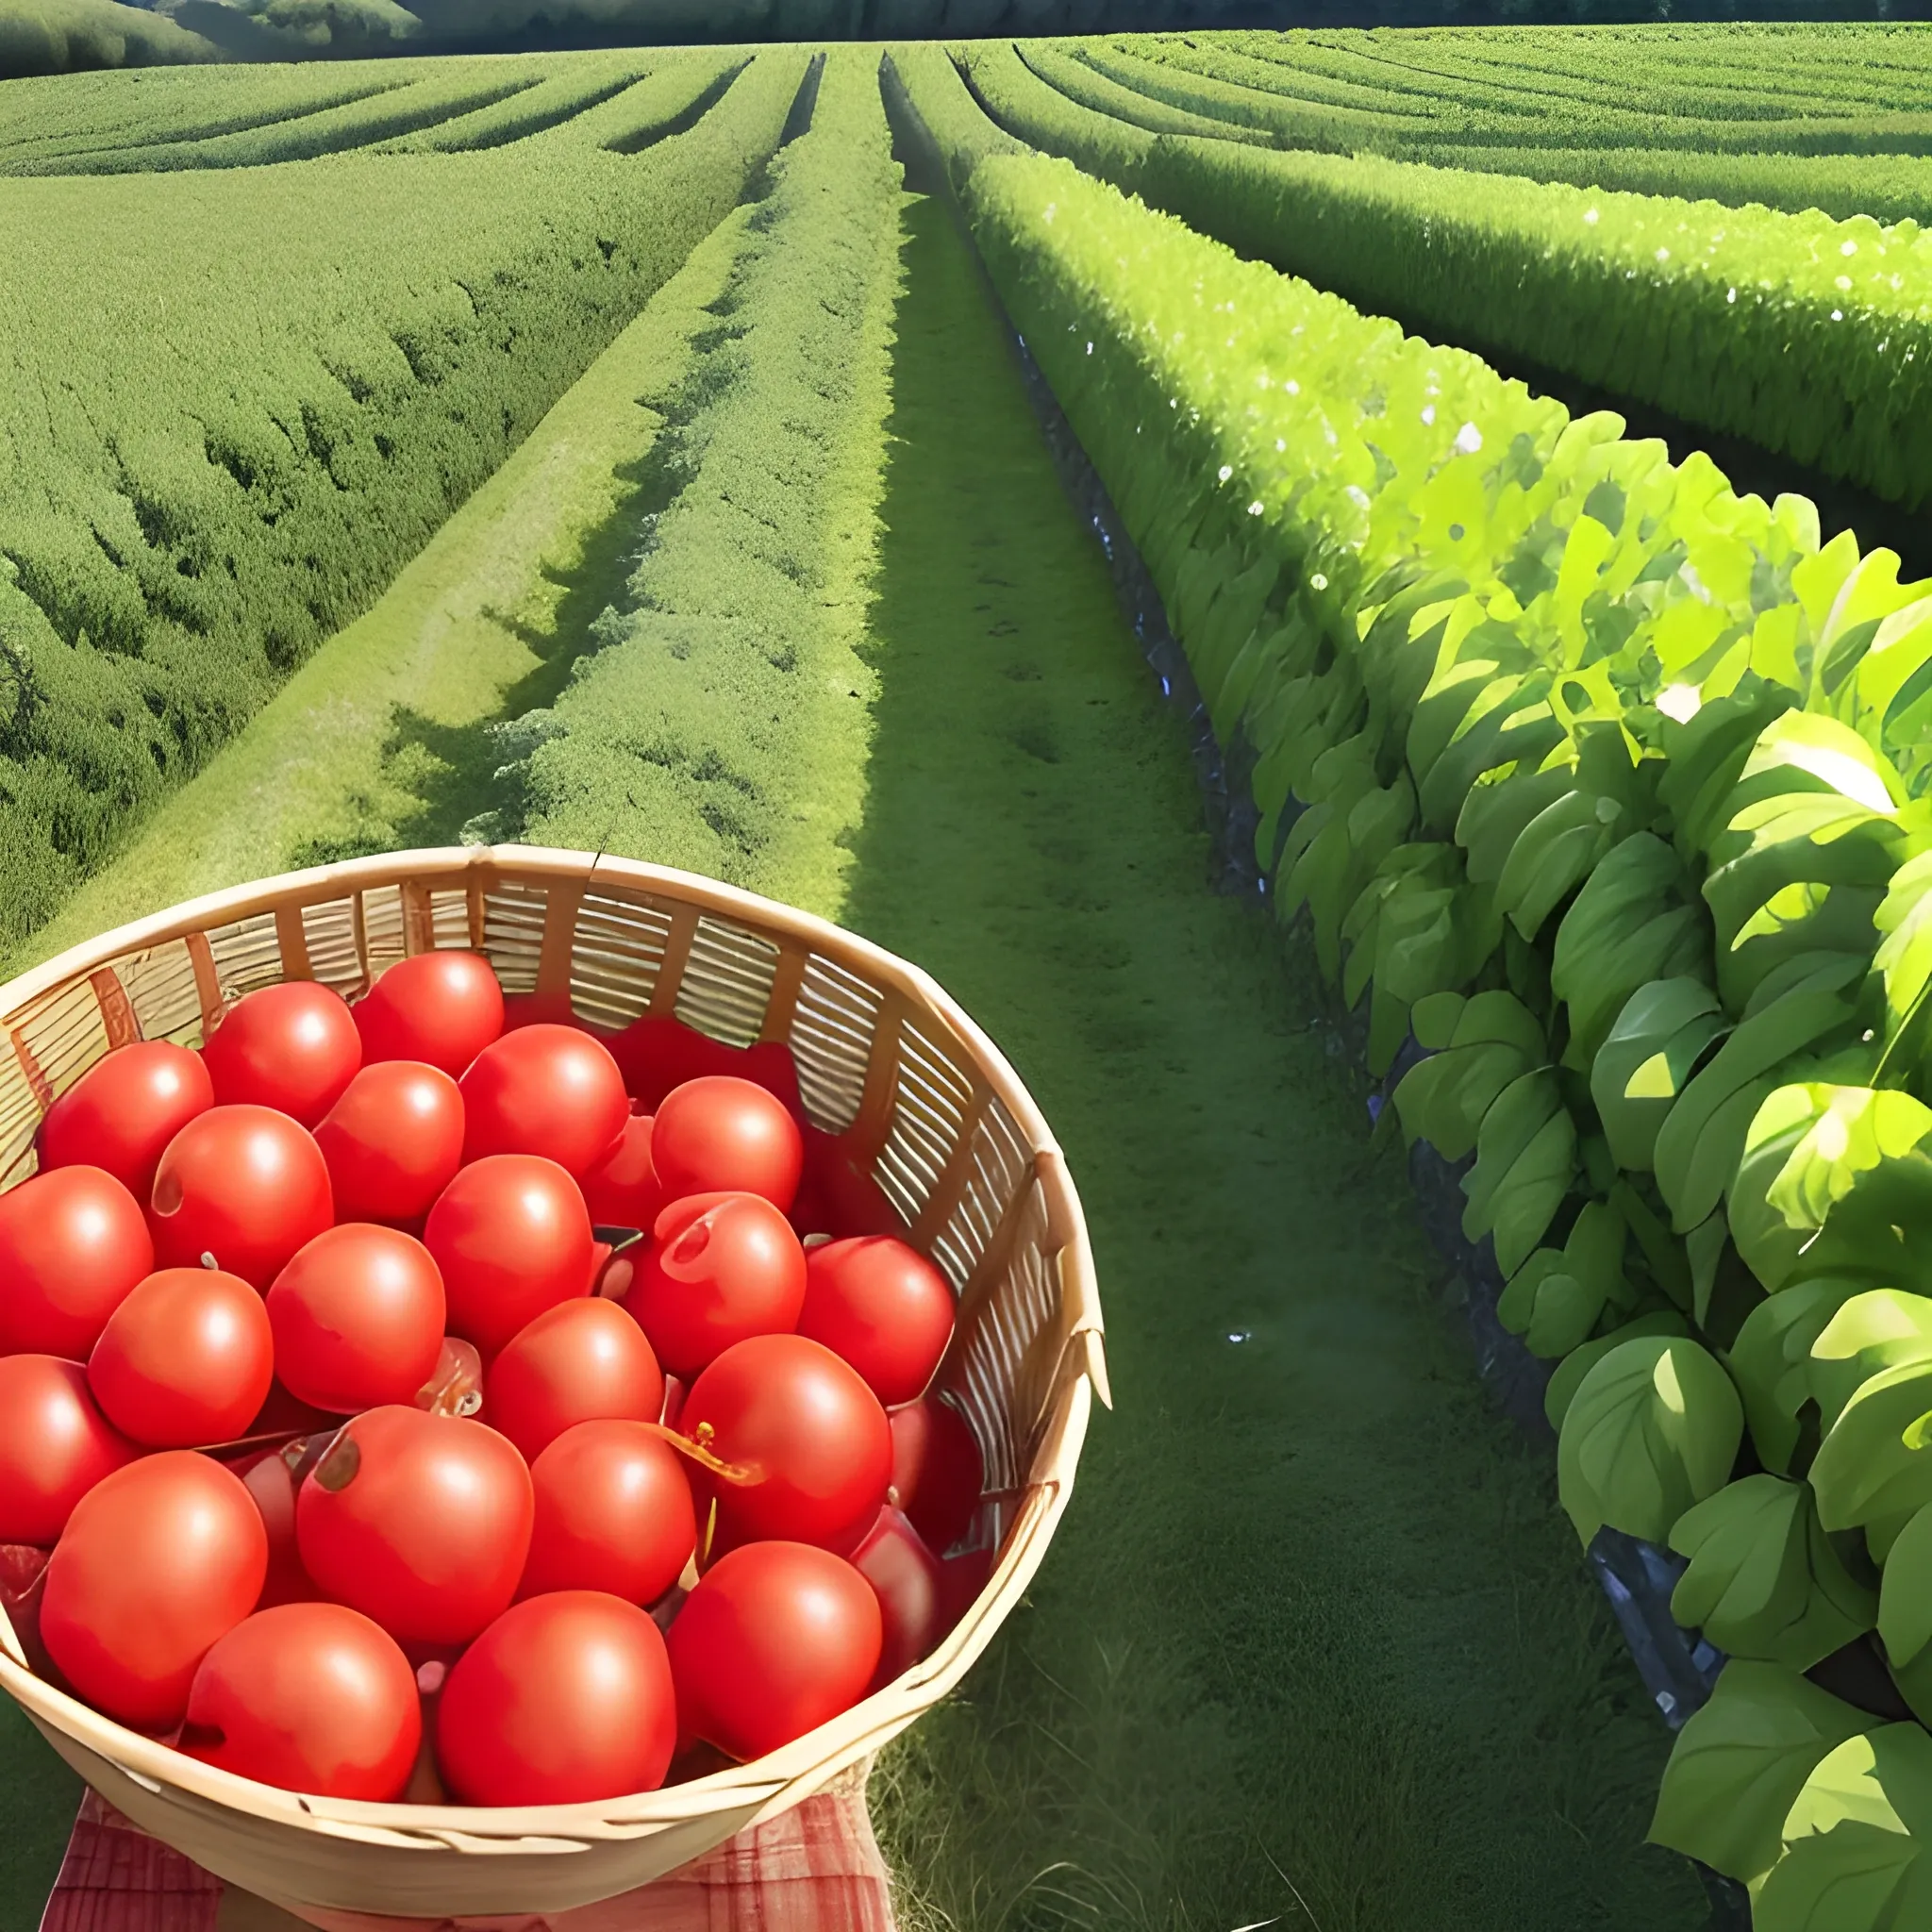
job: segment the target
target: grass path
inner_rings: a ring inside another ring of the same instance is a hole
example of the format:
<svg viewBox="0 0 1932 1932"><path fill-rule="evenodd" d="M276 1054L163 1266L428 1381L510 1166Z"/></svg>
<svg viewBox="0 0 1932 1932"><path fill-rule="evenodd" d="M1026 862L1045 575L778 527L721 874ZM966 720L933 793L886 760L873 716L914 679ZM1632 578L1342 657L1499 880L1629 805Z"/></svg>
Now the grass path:
<svg viewBox="0 0 1932 1932"><path fill-rule="evenodd" d="M682 378L747 237L751 204L723 221L487 483L445 523L373 608L322 648L207 769L150 818L128 851L81 889L0 973L8 974L107 927L220 887L354 852L455 841L464 820L486 801L490 770L503 758L486 731L489 722L549 702L591 621L622 591L638 526L625 509L638 496L661 417L651 405Z"/></svg>
<svg viewBox="0 0 1932 1932"><path fill-rule="evenodd" d="M909 1928L1158 1927L1213 1932L1274 1921L1291 1932L1574 1932L1579 1927L1691 1928L1705 1917L1686 1864L1639 1844L1667 1745L1555 1507L1549 1464L1491 1414L1439 1301L1396 1153L1371 1150L1361 1102L1324 1048L1315 988L1262 918L1207 891L1208 851L1178 724L1159 709L1096 550L1063 499L971 260L936 202L911 211L875 630L881 691L847 921L931 968L1004 1044L1066 1144L1095 1235L1118 1412L1095 1419L1074 1506L1030 1598L955 1704L933 1715L887 1758L874 1790Z"/></svg>

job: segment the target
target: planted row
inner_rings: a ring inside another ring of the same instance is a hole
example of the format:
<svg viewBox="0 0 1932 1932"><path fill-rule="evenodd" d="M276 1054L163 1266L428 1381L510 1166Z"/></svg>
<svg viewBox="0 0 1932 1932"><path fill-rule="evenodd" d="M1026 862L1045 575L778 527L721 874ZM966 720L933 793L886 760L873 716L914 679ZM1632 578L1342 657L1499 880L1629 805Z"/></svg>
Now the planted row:
<svg viewBox="0 0 1932 1932"><path fill-rule="evenodd" d="M1932 599L1896 582L1896 558L1821 541L1809 504L1736 497L1708 460L1623 439L1615 417L1574 419L1460 351L1439 349L1138 207L1063 163L994 151L951 69L916 66L914 94L951 162L989 269L1101 475L1159 591L1222 740L1247 739L1276 915L1308 920L1322 963L1368 1011L1374 1065L1413 1061L1392 1096L1404 1126L1464 1165L1465 1235L1489 1243L1508 1284L1502 1315L1550 1358L1562 1501L1586 1543L1605 1525L1675 1547L1689 1561L1673 1607L1734 1659L1674 1750L1653 1834L1755 1887L1758 1925L1853 1932L1911 1922L1925 1881L1912 1827L1932 1808L1932 1735L1841 1701L1804 1674L1848 1646L1884 1663L1904 1704L1928 1717L1925 1550L1932 1545L1932 1166L1926 1030L1932 1024L1932 815L1908 796L1932 676Z"/></svg>
<svg viewBox="0 0 1932 1932"><path fill-rule="evenodd" d="M17 942L164 792L205 761L321 640L360 612L458 504L491 472L728 210L776 144L807 64L803 54L761 55L693 127L638 155L611 152L563 125L510 145L460 155L343 155L288 167L0 182L8 271L0 287L0 832L10 861L0 875L0 938ZM724 61L676 62L581 117L636 131L686 110Z"/></svg>

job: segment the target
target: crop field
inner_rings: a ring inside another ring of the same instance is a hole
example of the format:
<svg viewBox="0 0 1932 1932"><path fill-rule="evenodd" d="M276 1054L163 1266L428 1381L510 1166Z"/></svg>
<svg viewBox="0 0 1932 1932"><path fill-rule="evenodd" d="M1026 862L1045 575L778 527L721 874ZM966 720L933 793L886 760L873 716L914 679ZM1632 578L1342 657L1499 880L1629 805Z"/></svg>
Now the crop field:
<svg viewBox="0 0 1932 1932"><path fill-rule="evenodd" d="M1206 33L202 65L0 82L0 946L14 971L108 925L241 879L398 846L518 841L627 854L722 876L837 919L928 967L1000 1041L1064 1143L1093 1229L1115 1392L1043 1571L962 1691L881 1756L870 1789L905 1932L1066 1927L1889 1932L1932 1921L1932 41L1911 26ZM9 1707L0 1714L0 1932L36 1923L77 1795ZM1647 1550L1674 1689L1628 1649L1596 1574ZM1126 546L1187 669L1156 675L1123 598ZM1500 1412L1472 1359L1469 1327L1529 1395L1526 1428ZM1195 769L1211 741L1232 807L1210 836ZM1451 1231L1426 1240L1409 1183L1432 1176Z"/></svg>

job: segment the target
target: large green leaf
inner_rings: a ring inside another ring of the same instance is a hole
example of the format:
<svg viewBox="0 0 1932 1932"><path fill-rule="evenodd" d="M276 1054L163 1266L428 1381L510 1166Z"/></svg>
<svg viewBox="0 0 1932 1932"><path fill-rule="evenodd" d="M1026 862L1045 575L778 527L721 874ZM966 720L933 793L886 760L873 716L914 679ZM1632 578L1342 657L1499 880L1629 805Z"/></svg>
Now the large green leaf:
<svg viewBox="0 0 1932 1932"><path fill-rule="evenodd" d="M1742 1397L1754 1446L1768 1470L1789 1472L1801 1437L1799 1415L1811 1395L1810 1353L1814 1341L1846 1301L1873 1286L1865 1277L1835 1274L1807 1277L1785 1286L1751 1309L1724 1358Z"/></svg>
<svg viewBox="0 0 1932 1932"><path fill-rule="evenodd" d="M1636 991L1623 1008L1591 1067L1591 1092L1613 1154L1621 1167L1636 1172L1650 1169L1658 1130L1704 1054L1726 1027L1718 1000L1707 984L1690 976L1657 980Z"/></svg>
<svg viewBox="0 0 1932 1932"><path fill-rule="evenodd" d="M1681 1516L1671 1531L1670 1547L1690 1560L1672 1597L1672 1613L1681 1624L1701 1628L1709 1641L1728 1655L1776 1662L1803 1672L1873 1626L1878 1609L1874 1593L1849 1575L1820 1524L1808 1486L1758 1473L1731 1483Z"/></svg>
<svg viewBox="0 0 1932 1932"><path fill-rule="evenodd" d="M1546 1358L1565 1356L1590 1337L1608 1307L1630 1307L1637 1298L1623 1267L1627 1230L1621 1213L1606 1202L1591 1201L1580 1211L1562 1250L1538 1249L1511 1279L1498 1302L1497 1315L1505 1326L1522 1335L1532 1353Z"/></svg>
<svg viewBox="0 0 1932 1932"><path fill-rule="evenodd" d="M1932 1501L1932 1358L1909 1360L1873 1375L1857 1389L1824 1437L1809 1471L1822 1520L1832 1529L1848 1528L1917 1508Z"/></svg>
<svg viewBox="0 0 1932 1932"><path fill-rule="evenodd" d="M1856 1391L1875 1374L1900 1365L1932 1358L1932 1298L1890 1288L1866 1290L1845 1300L1810 1344L1807 1379L1809 1393L1818 1404L1823 1424L1827 1429L1836 1422Z"/></svg>
<svg viewBox="0 0 1932 1932"><path fill-rule="evenodd" d="M1658 1337L1623 1342L1605 1355L1586 1374L1563 1418L1558 1445L1558 1496L1586 1546L1605 1524L1646 1541L1664 1542L1680 1515L1727 1482L1742 1434L1742 1408L1728 1374L1707 1350L1686 1339Z"/></svg>
<svg viewBox="0 0 1932 1932"><path fill-rule="evenodd" d="M1688 1720L1674 1745L1648 1835L1651 1841L1681 1852L1737 1880L1754 1884L1781 1856L1783 1823L1810 1773L1835 1747L1878 1722L1782 1666L1736 1658L1724 1664L1709 1701Z"/></svg>
<svg viewBox="0 0 1932 1932"><path fill-rule="evenodd" d="M1655 1308L1636 1316L1608 1334L1589 1340L1571 1351L1555 1368L1545 1392L1544 1412L1552 1429L1559 1431L1579 1388L1591 1371L1607 1355L1624 1342L1645 1338L1689 1336L1690 1329L1685 1315L1674 1307Z"/></svg>
<svg viewBox="0 0 1932 1932"><path fill-rule="evenodd" d="M1932 1642L1932 1507L1916 1510L1894 1541L1883 1568L1876 1624L1890 1663L1896 1669L1911 1664Z"/></svg>
<svg viewBox="0 0 1932 1932"><path fill-rule="evenodd" d="M1754 1905L1754 1932L1914 1932L1932 1924L1932 1737L1917 1724L1894 1724L1845 1740L1813 1768L1793 1802L1783 1827L1784 1854L1767 1876Z"/></svg>

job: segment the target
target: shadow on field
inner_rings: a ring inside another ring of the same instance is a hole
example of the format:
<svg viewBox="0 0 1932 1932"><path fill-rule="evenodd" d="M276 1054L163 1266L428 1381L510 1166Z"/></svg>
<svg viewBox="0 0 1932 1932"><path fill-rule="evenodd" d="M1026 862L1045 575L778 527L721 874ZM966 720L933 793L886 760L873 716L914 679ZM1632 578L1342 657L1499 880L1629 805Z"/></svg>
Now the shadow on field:
<svg viewBox="0 0 1932 1932"><path fill-rule="evenodd" d="M1640 1844L1667 1746L1556 1506L1551 1468L1488 1409L1410 1209L1399 1150L1371 1145L1364 1108L1334 1056L1311 967L1260 915L1207 889L1209 857L1180 722L1161 711L1098 552L1062 495L975 266L940 202L913 204L895 358L891 455L873 634L882 690L845 920L934 971L1010 1055L1065 1146L1093 1229L1119 1413L1095 1415L1073 1507L1029 1597L963 1690L885 1756L874 1783L879 1830L901 1878L906 1932L991 1927L1227 1928L1264 1923L1327 1932L1570 1932L1584 1924L1689 1932L1705 1915L1688 1865Z"/></svg>

